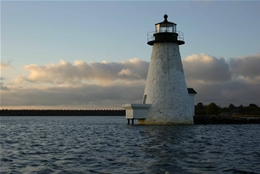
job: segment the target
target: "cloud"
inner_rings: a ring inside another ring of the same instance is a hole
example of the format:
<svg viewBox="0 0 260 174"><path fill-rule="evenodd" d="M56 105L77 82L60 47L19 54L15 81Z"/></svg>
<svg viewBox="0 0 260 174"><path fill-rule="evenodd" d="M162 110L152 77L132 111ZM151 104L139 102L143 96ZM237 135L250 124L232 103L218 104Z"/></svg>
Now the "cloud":
<svg viewBox="0 0 260 174"><path fill-rule="evenodd" d="M29 107L72 108L120 108L123 103L140 103L143 95L149 64L150 63L137 58L126 61L116 62L92 62L88 63L78 60L73 63L62 61L56 64L50 64L45 66L35 65L27 65L22 68L29 73L16 78L16 84L6 83L7 84L0 83L1 87L1 107L11 106L20 107L20 106ZM202 102L206 104L212 102L224 106L228 106L231 102L235 105L248 105L251 103L260 104L260 92L259 88L260 84L260 73L258 68L260 64L260 54L245 57L233 58L229 59L219 58L202 53L191 55L183 59L183 63L187 86L195 89L198 93L195 98L195 103Z"/></svg>
<svg viewBox="0 0 260 174"><path fill-rule="evenodd" d="M1 75L3 75L3 71L6 70L10 69L12 70L13 68L10 64L10 62L6 63L0 62L0 81L6 80L6 78ZM6 86L5 86L3 82L0 82L0 91L6 91L10 89ZM1 92L0 94L0 101L1 99Z"/></svg>
<svg viewBox="0 0 260 174"><path fill-rule="evenodd" d="M8 90L8 89L5 85L4 87L4 83L2 82L0 82L0 91L3 90ZM0 81L2 81L6 79L4 77L0 77Z"/></svg>
<svg viewBox="0 0 260 174"><path fill-rule="evenodd" d="M129 69L122 69L118 74L118 76L123 78L126 79L142 79L142 77L137 73L136 73Z"/></svg>
<svg viewBox="0 0 260 174"><path fill-rule="evenodd" d="M11 63L6 63L0 62L0 69L11 69L13 67L9 64Z"/></svg>
<svg viewBox="0 0 260 174"><path fill-rule="evenodd" d="M20 83L24 81L38 83L64 84L65 83L83 83L88 81L88 83L95 82L99 82L104 84L107 82L113 82L119 80L123 81L125 80L132 81L136 80L145 79L147 75L147 71L149 63L136 58L127 61L119 62L103 62L101 63L97 62L93 62L87 63L83 61L79 60L75 61L73 64L62 60L57 64L51 64L44 66L37 65L35 64L27 65L22 68L30 74L27 76L24 75L16 78L14 81Z"/></svg>
<svg viewBox="0 0 260 174"><path fill-rule="evenodd" d="M8 90L8 89L5 85L4 87L4 83L2 82L0 82L0 91L3 90Z"/></svg>
<svg viewBox="0 0 260 174"><path fill-rule="evenodd" d="M127 61L115 62L93 62L87 63L80 60L74 61L74 63L67 62L62 60L56 64L50 64L43 66L32 64L24 66L22 70L29 72L28 75L18 76L14 81L15 83L9 91L2 92L2 106L6 107L12 105L17 107L22 106L33 106L37 107L41 106L56 106L58 107L63 106L87 108L91 107L100 108L121 108L122 103L136 102L140 103L142 98L149 62L143 61L137 58L134 58Z"/></svg>
<svg viewBox="0 0 260 174"><path fill-rule="evenodd" d="M122 103L137 102L141 102L142 95L144 87L144 82L135 82L131 84L126 84L121 82L117 82L110 86L104 86L92 84L86 84L74 86L57 86L37 88L33 87L21 87L13 88L11 92L6 92L1 94L2 101L1 106L39 106L57 106L61 105L66 106L86 108L92 107L99 108L121 108Z"/></svg>
<svg viewBox="0 0 260 174"><path fill-rule="evenodd" d="M189 56L184 59L183 60L183 66L185 71L185 75L188 80L194 79L196 80L200 80L200 81L213 83L218 82L223 82L227 81L231 79L231 71L230 73L228 62L223 58L219 58L219 59L212 56L207 55L203 53L201 54L196 54Z"/></svg>
<svg viewBox="0 0 260 174"><path fill-rule="evenodd" d="M257 55L254 55L246 57L235 58L231 59L229 65L230 63L230 68L234 76L241 76L245 77L254 78L260 77L260 54L255 54Z"/></svg>
<svg viewBox="0 0 260 174"><path fill-rule="evenodd" d="M214 102L223 106L226 106L232 103L236 105L247 105L251 103L260 103L260 98L259 100L260 93L259 89L260 83L260 72L258 67L260 67L260 54L245 57L237 58L232 58L228 60L221 58L217 58L201 53L203 54L192 55L187 57L183 60L183 64L186 77L187 85L194 88L198 93L196 97L196 102L203 102L207 103Z"/></svg>

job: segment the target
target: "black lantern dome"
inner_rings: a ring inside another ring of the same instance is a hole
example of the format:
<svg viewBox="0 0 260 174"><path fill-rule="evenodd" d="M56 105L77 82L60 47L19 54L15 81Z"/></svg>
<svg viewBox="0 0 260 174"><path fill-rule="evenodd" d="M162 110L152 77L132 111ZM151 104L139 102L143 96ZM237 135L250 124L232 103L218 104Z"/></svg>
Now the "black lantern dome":
<svg viewBox="0 0 260 174"><path fill-rule="evenodd" d="M176 24L167 20L168 17L165 13L164 17L164 21L159 23L156 23L155 26L155 32L149 32L148 35L148 40L147 44L152 45L157 42L172 42L177 43L180 45L184 44L185 43L183 39L183 35L181 32L177 32L176 29Z"/></svg>

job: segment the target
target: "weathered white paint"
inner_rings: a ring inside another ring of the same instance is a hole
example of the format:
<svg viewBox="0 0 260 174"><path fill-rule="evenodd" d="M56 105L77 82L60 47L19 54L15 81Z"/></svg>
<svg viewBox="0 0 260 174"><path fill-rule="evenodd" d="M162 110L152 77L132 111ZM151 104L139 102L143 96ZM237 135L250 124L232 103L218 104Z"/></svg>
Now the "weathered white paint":
<svg viewBox="0 0 260 174"><path fill-rule="evenodd" d="M151 104L125 104L121 106L126 110L126 119L146 119L148 109L151 107Z"/></svg>
<svg viewBox="0 0 260 174"><path fill-rule="evenodd" d="M193 117L191 116L190 97L189 97L186 84L179 50L179 46L177 43L163 42L154 43L152 52L146 84L145 88L144 95L147 95L146 100L146 104L152 104L150 109L148 111L146 120L139 120L137 124L193 124Z"/></svg>

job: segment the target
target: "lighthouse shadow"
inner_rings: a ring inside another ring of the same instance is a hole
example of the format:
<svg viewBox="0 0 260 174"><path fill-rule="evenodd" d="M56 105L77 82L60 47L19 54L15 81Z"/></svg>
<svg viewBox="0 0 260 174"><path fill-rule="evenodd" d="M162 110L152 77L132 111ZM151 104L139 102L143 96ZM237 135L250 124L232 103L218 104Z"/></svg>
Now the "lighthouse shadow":
<svg viewBox="0 0 260 174"><path fill-rule="evenodd" d="M191 125L147 125L142 127L140 133L143 138L143 144L141 147L145 155L145 157L149 163L149 167L152 172L155 173L189 173L183 165L183 161L189 156L189 151L186 147L187 147L188 139L192 139L192 134L193 126Z"/></svg>

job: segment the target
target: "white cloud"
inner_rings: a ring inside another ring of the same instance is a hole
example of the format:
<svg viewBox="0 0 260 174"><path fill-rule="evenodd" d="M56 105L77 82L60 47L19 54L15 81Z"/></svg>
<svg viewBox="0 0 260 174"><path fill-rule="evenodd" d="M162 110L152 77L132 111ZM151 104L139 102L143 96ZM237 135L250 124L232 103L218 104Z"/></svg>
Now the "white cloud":
<svg viewBox="0 0 260 174"><path fill-rule="evenodd" d="M2 77L3 73L3 70L8 69L13 69L11 65L10 64L9 62L8 64L0 62L0 81L4 81L5 79L5 77ZM3 82L0 82L0 91L6 90L5 91L9 90L7 86L5 86ZM0 95L0 99L1 101L1 97Z"/></svg>
<svg viewBox="0 0 260 174"><path fill-rule="evenodd" d="M86 108L92 107L99 108L120 108L122 104L132 102L141 102L142 97L145 85L146 76L148 71L149 62L135 58L127 61L117 62L95 62L87 63L81 60L77 60L73 63L62 61L56 64L50 64L45 66L35 65L27 65L22 68L30 74L17 77L15 84L5 83L0 83L1 89L1 107L13 106L17 107L24 106L47 107L51 108L55 107ZM259 88L260 84L260 73L258 68L260 64L260 54L241 58L234 58L227 60L223 58L217 58L203 53L189 56L183 59L184 70L188 87L194 88L198 93L195 98L197 102L209 103L214 102L223 106L227 106L230 102L236 105L247 105L251 103L260 103L260 92Z"/></svg>
<svg viewBox="0 0 260 174"><path fill-rule="evenodd" d="M136 80L145 79L148 71L144 71L149 67L149 63L136 58L127 61L118 63L119 62L101 62L103 63L95 62L87 63L83 61L78 60L74 62L74 64L61 60L58 64L50 64L45 66L41 66L33 64L24 66L23 69L29 72L28 76L24 75L20 76L15 79L15 83L16 82L20 83L24 81L42 83L60 84L69 83L84 83L85 81L92 82L98 82L102 83L111 82L119 80Z"/></svg>
<svg viewBox="0 0 260 174"><path fill-rule="evenodd" d="M3 90L8 90L8 89L5 85L4 87L4 83L2 82L0 82L0 91Z"/></svg>
<svg viewBox="0 0 260 174"><path fill-rule="evenodd" d="M210 83L222 82L230 80L231 76L231 72L230 72L228 63L227 62L224 58L219 58L219 59L212 56L207 55L203 53L201 54L195 54L187 57L183 59L183 65L186 78L189 80L196 79L194 80Z"/></svg>
<svg viewBox="0 0 260 174"><path fill-rule="evenodd" d="M0 70L5 69L11 69L13 67L9 64L11 63L6 63L0 62Z"/></svg>
<svg viewBox="0 0 260 174"><path fill-rule="evenodd" d="M230 68L234 76L240 76L252 78L259 78L260 76L260 54L256 54L251 56L245 57L234 58L230 60Z"/></svg>
<svg viewBox="0 0 260 174"><path fill-rule="evenodd" d="M197 55L192 55L185 58L183 62L184 69L188 86L192 87L199 93L196 97L196 102L203 102L207 103L214 102L224 106L226 106L230 103L237 105L247 105L251 103L260 103L260 93L259 89L260 83L260 72L258 67L260 67L260 54L239 58L232 58L227 61L222 58L217 58L204 54L199 54Z"/></svg>
<svg viewBox="0 0 260 174"><path fill-rule="evenodd" d="M12 91L8 91L1 94L1 106L29 106L33 105L37 107L38 106L54 106L65 105L77 107L78 105L87 108L90 106L94 106L97 108L121 108L122 103L137 102L141 102L144 85L144 81L137 81L130 84L126 84L121 82L115 82L112 86L91 85L87 84L72 86L57 86L36 88L34 87L25 87L27 88L19 87L13 88Z"/></svg>
<svg viewBox="0 0 260 174"><path fill-rule="evenodd" d="M142 77L138 74L129 69L123 69L118 73L119 77L121 77L125 79L142 79Z"/></svg>

